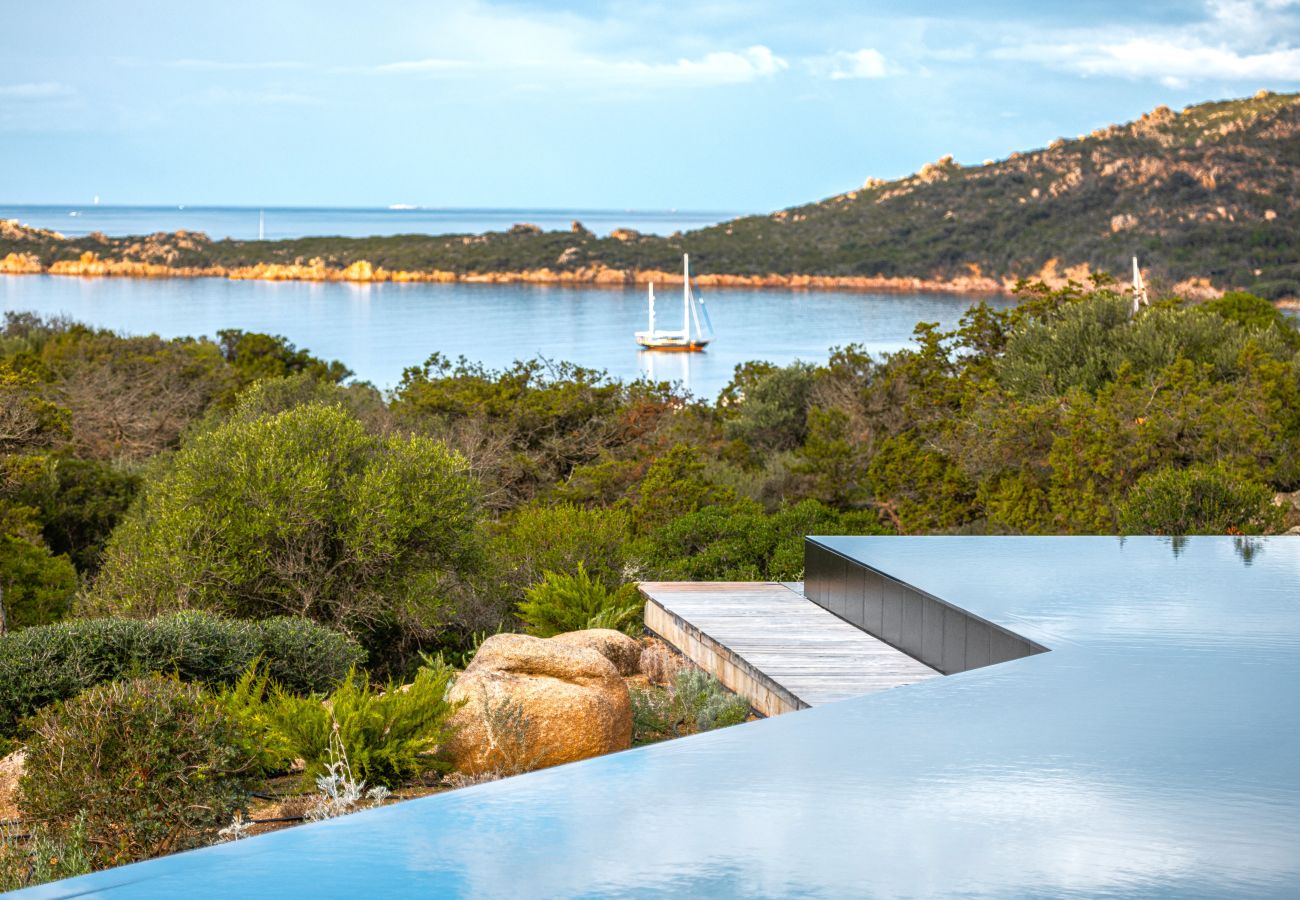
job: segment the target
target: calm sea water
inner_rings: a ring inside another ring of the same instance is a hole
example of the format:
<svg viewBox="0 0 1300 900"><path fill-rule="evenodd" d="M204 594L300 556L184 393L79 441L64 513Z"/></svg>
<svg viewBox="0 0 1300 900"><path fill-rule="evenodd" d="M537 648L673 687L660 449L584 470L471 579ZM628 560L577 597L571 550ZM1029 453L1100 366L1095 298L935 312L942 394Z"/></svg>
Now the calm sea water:
<svg viewBox="0 0 1300 900"><path fill-rule="evenodd" d="M643 290L515 285L283 283L213 279L100 279L43 276L0 276L0 308L60 315L127 333L156 333L165 337L209 335L225 327L280 334L318 356L342 360L361 378L381 387L394 387L405 367L419 364L436 351L499 368L535 356L602 369L623 380L644 376L681 383L698 396L712 399L730 379L736 365L749 360L822 362L831 348L857 342L877 354L907 346L914 326L923 321L954 325L977 298L948 295L726 290L705 293L717 337L704 354L640 352L633 342L633 332L646 326L646 304Z"/></svg>
<svg viewBox="0 0 1300 900"><path fill-rule="evenodd" d="M147 234L162 231L188 230L204 232L213 238L257 239L261 215L266 239L282 239L309 236L363 236L417 233L426 234L475 233L506 230L516 223L532 223L546 230L568 229L577 220L597 234L606 235L614 228L631 228L645 233L664 234L695 229L732 218L738 213L725 211L536 209L495 209L283 208L176 206L110 206L88 205L0 206L0 219L15 219L27 225L55 230L69 236L83 236L96 230L111 236Z"/></svg>

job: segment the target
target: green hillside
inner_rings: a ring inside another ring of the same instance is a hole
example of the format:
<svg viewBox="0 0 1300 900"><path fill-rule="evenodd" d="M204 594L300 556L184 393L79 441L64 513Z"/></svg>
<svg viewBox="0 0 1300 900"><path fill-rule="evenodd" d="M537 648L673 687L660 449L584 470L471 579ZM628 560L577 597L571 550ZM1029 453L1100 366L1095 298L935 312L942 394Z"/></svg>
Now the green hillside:
<svg viewBox="0 0 1300 900"><path fill-rule="evenodd" d="M0 223L0 259L14 252L47 266L91 252L101 258L194 268L321 262L339 269L361 260L390 271L446 270L463 274L548 269L554 272L676 270L683 250L692 253L699 273L746 276L789 275L916 277L946 280L976 272L1002 280L1034 276L1054 259L1058 272L1083 263L1094 269L1125 273L1131 255L1140 255L1144 268L1168 284L1205 277L1218 287L1247 289L1270 298L1300 295L1300 95L1261 93L1249 99L1201 104L1176 112L1162 106L1134 122L981 165L963 166L946 157L899 181L869 180L863 187L818 202L667 237L623 233L601 239L577 225L570 231L547 232L522 224L509 231L479 235L405 235L369 238L316 237L281 241L214 240L191 234L65 239L52 233Z"/></svg>

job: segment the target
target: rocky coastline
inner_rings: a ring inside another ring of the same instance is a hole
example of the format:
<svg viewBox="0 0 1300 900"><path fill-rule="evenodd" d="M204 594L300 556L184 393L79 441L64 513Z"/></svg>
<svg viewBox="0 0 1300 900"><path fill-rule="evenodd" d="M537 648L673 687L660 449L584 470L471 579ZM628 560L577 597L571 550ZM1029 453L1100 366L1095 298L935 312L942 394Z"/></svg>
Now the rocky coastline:
<svg viewBox="0 0 1300 900"><path fill-rule="evenodd" d="M243 266L180 266L146 261L104 259L89 251L76 260L59 260L47 265L33 254L11 253L0 259L0 275L40 274L79 277L168 278L226 278L232 280L371 283L533 284L600 287L681 284L682 273L653 269L619 268L597 265L564 270L545 268L510 271L392 270L361 260L345 266L333 266L320 259L291 263L261 263ZM693 282L700 288L722 288L911 293L924 292L996 296L1013 294L1022 276L993 277L976 272L951 278L881 276L847 276L769 273L764 275L709 273L693 275ZM1054 259L1037 272L1023 276L1024 280L1040 281L1055 289L1072 281L1085 284L1092 273L1086 264L1059 269ZM1224 292L1202 277L1173 284L1172 293L1195 300L1213 299ZM1300 306L1297 301L1284 301L1278 305Z"/></svg>

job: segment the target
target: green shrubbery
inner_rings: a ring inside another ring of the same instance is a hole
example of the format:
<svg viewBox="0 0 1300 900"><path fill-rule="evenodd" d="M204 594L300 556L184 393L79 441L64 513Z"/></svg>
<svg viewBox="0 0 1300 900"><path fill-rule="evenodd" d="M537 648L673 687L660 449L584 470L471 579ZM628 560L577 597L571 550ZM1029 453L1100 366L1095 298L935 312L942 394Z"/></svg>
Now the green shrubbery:
<svg viewBox="0 0 1300 900"><path fill-rule="evenodd" d="M1267 529L1281 527L1283 511L1272 503L1273 492L1265 485L1235 477L1221 465L1199 465L1186 469L1166 468L1148 474L1139 479L1120 507L1119 516L1124 533L1178 536L1204 534L1257 534Z"/></svg>
<svg viewBox="0 0 1300 900"><path fill-rule="evenodd" d="M68 699L104 681L153 672L178 675L182 680L213 684L234 682L258 659L273 679L295 693L331 690L365 659L363 650L348 637L303 619L285 618L251 622L226 620L191 612L152 620L108 619L82 620L24 629L0 638L0 736L16 735L21 719L50 703Z"/></svg>
<svg viewBox="0 0 1300 900"><path fill-rule="evenodd" d="M633 689L631 693L635 743L647 743L715 729L745 722L751 712L744 699L726 689L712 674L696 669L682 669L667 685Z"/></svg>
<svg viewBox="0 0 1300 900"><path fill-rule="evenodd" d="M311 403L282 412L249 419L238 417L187 442L164 473L151 482L111 540L89 604L98 611L151 615L179 607L204 609L239 618L295 615L355 633L371 651L374 665L409 641L428 638L447 622L447 584L478 562L477 490L463 458L424 436L374 435L344 407Z"/></svg>
<svg viewBox="0 0 1300 900"><path fill-rule="evenodd" d="M46 708L31 720L25 774L20 781L20 805L30 819L45 823L56 839L84 839L94 850L95 864L105 866L126 863L207 844L247 801L258 768L241 723L204 694L200 687L158 676L101 684L73 699Z"/></svg>
<svg viewBox="0 0 1300 900"><path fill-rule="evenodd" d="M7 892L55 880L73 877L89 873L94 868L95 854L86 837L86 816L83 812L55 833L55 829L43 824L32 825L29 832L26 826L9 827L0 825L0 892Z"/></svg>
<svg viewBox="0 0 1300 900"><path fill-rule="evenodd" d="M449 719L457 708L446 696L455 671L443 665L423 666L408 685L391 682L378 688L365 673L352 673L327 697L313 695L302 697L286 691L252 668L238 682L219 695L219 703L255 737L261 767L269 771L283 770L291 760L303 760L306 764L304 776L309 783L328 773L331 765L344 755L351 774L364 783L389 787L431 771L445 771L446 763L434 752L449 736Z"/></svg>
<svg viewBox="0 0 1300 900"><path fill-rule="evenodd" d="M580 562L574 574L545 573L542 581L525 591L525 600L518 605L518 613L528 633L540 637L549 637L566 632L591 628L607 628L635 634L640 631L640 613L643 603L633 584L611 591L603 582L592 579Z"/></svg>

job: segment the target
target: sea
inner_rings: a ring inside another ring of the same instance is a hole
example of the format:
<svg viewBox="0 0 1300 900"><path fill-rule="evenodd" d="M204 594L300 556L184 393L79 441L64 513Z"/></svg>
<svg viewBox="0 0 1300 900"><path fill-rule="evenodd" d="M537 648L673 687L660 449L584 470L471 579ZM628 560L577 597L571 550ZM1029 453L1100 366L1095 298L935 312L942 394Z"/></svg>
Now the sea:
<svg viewBox="0 0 1300 900"><path fill-rule="evenodd" d="M926 321L952 328L976 302L1007 306L1009 299L920 292L895 293L732 288L702 291L716 335L701 354L640 351L632 333L647 326L645 289L602 286L266 282L203 278L145 279L0 274L0 309L62 316L128 334L156 333L164 337L213 335L226 327L281 335L318 356L342 361L361 379L385 390L397 387L406 368L421 365L435 352L501 369L523 358L572 363L624 380L643 378L672 382L709 401L732 379L736 366L750 360L824 363L834 348L855 344L878 356L910 345L915 325ZM263 213L267 238L324 234L459 233L505 228L517 222L567 228L574 219L595 231L621 226L660 234L710 224L726 214L597 210L267 210ZM113 236L190 228L217 236L256 237L258 208L80 207L85 216L67 216L72 207L0 207L0 216L73 234L99 230ZM662 286L658 292L659 327L670 327L676 287ZM74 225L56 224L59 209Z"/></svg>

